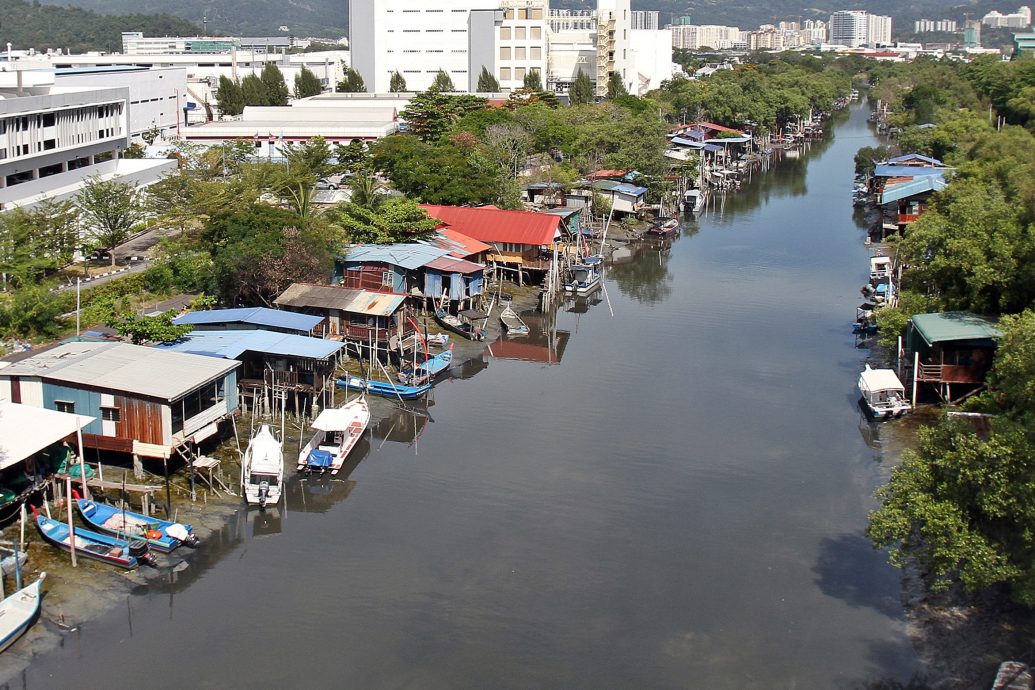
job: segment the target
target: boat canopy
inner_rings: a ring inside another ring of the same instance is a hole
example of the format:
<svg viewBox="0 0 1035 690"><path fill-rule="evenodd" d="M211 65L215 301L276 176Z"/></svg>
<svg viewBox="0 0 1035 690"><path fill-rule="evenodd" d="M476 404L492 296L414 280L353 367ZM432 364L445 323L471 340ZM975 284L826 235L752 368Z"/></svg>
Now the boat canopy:
<svg viewBox="0 0 1035 690"><path fill-rule="evenodd" d="M267 425L263 425L259 432L254 437L248 447L248 451L250 459L250 469L252 473L273 474L278 474L282 471L283 463L281 444L275 438Z"/></svg>
<svg viewBox="0 0 1035 690"><path fill-rule="evenodd" d="M904 392L904 386L892 369L872 369L867 364L865 370L861 373L859 382L860 388L867 392L874 393L881 391L895 390L896 391Z"/></svg>
<svg viewBox="0 0 1035 690"><path fill-rule="evenodd" d="M312 428L322 431L328 432L341 431L347 431L350 424L357 421L357 416L355 406L347 405L341 408L324 409L312 424Z"/></svg>

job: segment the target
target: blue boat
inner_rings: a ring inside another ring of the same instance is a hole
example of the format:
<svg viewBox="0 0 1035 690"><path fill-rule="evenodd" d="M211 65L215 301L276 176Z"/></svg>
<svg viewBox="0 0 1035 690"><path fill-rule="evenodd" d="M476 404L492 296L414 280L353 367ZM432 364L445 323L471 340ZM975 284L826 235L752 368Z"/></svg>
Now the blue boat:
<svg viewBox="0 0 1035 690"><path fill-rule="evenodd" d="M372 380L350 375L345 378L339 378L337 382L338 386L350 390L367 393L384 397L408 400L419 399L434 387L430 382L415 386Z"/></svg>
<svg viewBox="0 0 1035 690"><path fill-rule="evenodd" d="M167 554L184 543L192 547L198 546L199 540L192 532L191 526L164 520L129 511L124 511L113 506L81 498L73 492L81 517L92 527L104 533L117 537L145 540L153 549Z"/></svg>
<svg viewBox="0 0 1035 690"><path fill-rule="evenodd" d="M156 564L146 542L138 541L131 543L125 540L76 527L74 533L76 555L89 558L128 569L135 569L141 561L153 566ZM71 552L69 529L66 523L46 517L33 507L39 531L43 538L58 548L67 552Z"/></svg>
<svg viewBox="0 0 1035 690"><path fill-rule="evenodd" d="M415 367L409 366L399 371L397 377L400 382L409 386L417 386L432 382L434 378L446 370L452 361L452 345L448 350L429 358Z"/></svg>

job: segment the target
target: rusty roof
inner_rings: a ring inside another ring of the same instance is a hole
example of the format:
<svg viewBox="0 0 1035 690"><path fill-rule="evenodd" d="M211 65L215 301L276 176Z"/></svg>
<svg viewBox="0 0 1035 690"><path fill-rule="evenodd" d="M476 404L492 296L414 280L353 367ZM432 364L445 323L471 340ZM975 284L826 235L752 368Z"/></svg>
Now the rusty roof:
<svg viewBox="0 0 1035 690"><path fill-rule="evenodd" d="M388 316L395 312L407 297L403 294L379 292L328 285L301 283L295 283L290 286L274 301L276 305L301 308L338 309L346 312L377 316Z"/></svg>

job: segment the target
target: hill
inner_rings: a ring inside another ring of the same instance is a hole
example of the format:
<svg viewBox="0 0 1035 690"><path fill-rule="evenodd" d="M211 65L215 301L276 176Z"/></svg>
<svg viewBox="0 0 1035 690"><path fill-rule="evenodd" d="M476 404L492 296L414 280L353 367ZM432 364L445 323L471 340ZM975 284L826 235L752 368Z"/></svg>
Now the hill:
<svg viewBox="0 0 1035 690"><path fill-rule="evenodd" d="M348 0L180 0L172 4L166 0L46 0L49 4L84 8L106 14L120 14L139 13L149 14L170 13L187 20L198 26L205 26L209 35L232 35L265 36L283 35L279 28L286 25L293 36L316 36L336 38L346 35Z"/></svg>
<svg viewBox="0 0 1035 690"><path fill-rule="evenodd" d="M165 14L128 14L124 16L112 16L82 9L33 4L20 0L0 0L0 46L9 43L16 49L34 49L60 48L75 52L94 50L121 51L121 31L142 31L151 35L192 34L199 32L197 27L183 19Z"/></svg>

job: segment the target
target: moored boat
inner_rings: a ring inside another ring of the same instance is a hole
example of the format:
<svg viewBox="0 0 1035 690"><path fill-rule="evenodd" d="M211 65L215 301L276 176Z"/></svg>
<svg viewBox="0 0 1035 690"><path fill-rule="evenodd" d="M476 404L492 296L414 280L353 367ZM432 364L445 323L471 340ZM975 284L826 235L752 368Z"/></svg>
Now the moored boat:
<svg viewBox="0 0 1035 690"><path fill-rule="evenodd" d="M862 398L869 412L877 420L900 417L909 411L912 406L905 396L905 389L898 377L892 369L873 369L867 364L861 374L858 383Z"/></svg>
<svg viewBox="0 0 1035 690"><path fill-rule="evenodd" d="M706 192L701 189L689 189L684 192L683 199L683 208L685 213L700 213L704 209L706 201Z"/></svg>
<svg viewBox="0 0 1035 690"><path fill-rule="evenodd" d="M432 357L414 366L409 366L399 371L397 377L401 383L411 386L417 386L432 382L434 378L446 370L452 361L452 345L448 350Z"/></svg>
<svg viewBox="0 0 1035 690"><path fill-rule="evenodd" d="M0 652L4 651L12 644L37 620L41 606L41 586L47 575L43 571L37 580L7 597L0 604Z"/></svg>
<svg viewBox="0 0 1035 690"><path fill-rule="evenodd" d="M485 314L472 310L461 311L459 315L453 315L440 307L435 309L435 319L442 327L470 340L480 341L484 339L484 333L482 329L475 325L474 321L480 318L485 318Z"/></svg>
<svg viewBox="0 0 1035 690"><path fill-rule="evenodd" d="M602 257L598 255L586 257L580 262L572 265L569 271L569 276L564 285L564 291L578 295L587 295L600 288L601 282L600 268L602 264Z"/></svg>
<svg viewBox="0 0 1035 690"><path fill-rule="evenodd" d="M269 425L263 424L250 441L242 462L242 492L248 504L257 505L263 508L268 504L277 504L281 498L284 475L282 443L275 437Z"/></svg>
<svg viewBox="0 0 1035 690"><path fill-rule="evenodd" d="M73 496L80 514L86 523L101 532L118 538L134 540L144 540L155 550L168 553L183 544L193 547L198 545L199 541L189 525L169 521L118 508L88 499L80 498L77 492L73 491Z"/></svg>
<svg viewBox="0 0 1035 690"><path fill-rule="evenodd" d="M68 524L46 517L33 507L39 532L44 539L59 549L70 552L73 537L76 555L128 569L135 569L141 561L153 566L157 564L146 542L141 540L133 542L76 527L70 536Z"/></svg>
<svg viewBox="0 0 1035 690"><path fill-rule="evenodd" d="M410 386L387 381L381 381L350 375L337 380L338 386L350 390L384 397L408 400L418 399L426 395L433 387L430 382L417 386Z"/></svg>
<svg viewBox="0 0 1035 690"><path fill-rule="evenodd" d="M299 454L297 471L314 472L323 473L329 471L332 476L338 474L346 458L358 442L369 423L370 413L365 398L360 397L338 408L324 409L312 423L314 433L311 439Z"/></svg>
<svg viewBox="0 0 1035 690"><path fill-rule="evenodd" d="M509 336L517 336L526 335L530 332L529 328L509 304L508 304L501 313L499 318L504 328Z"/></svg>

